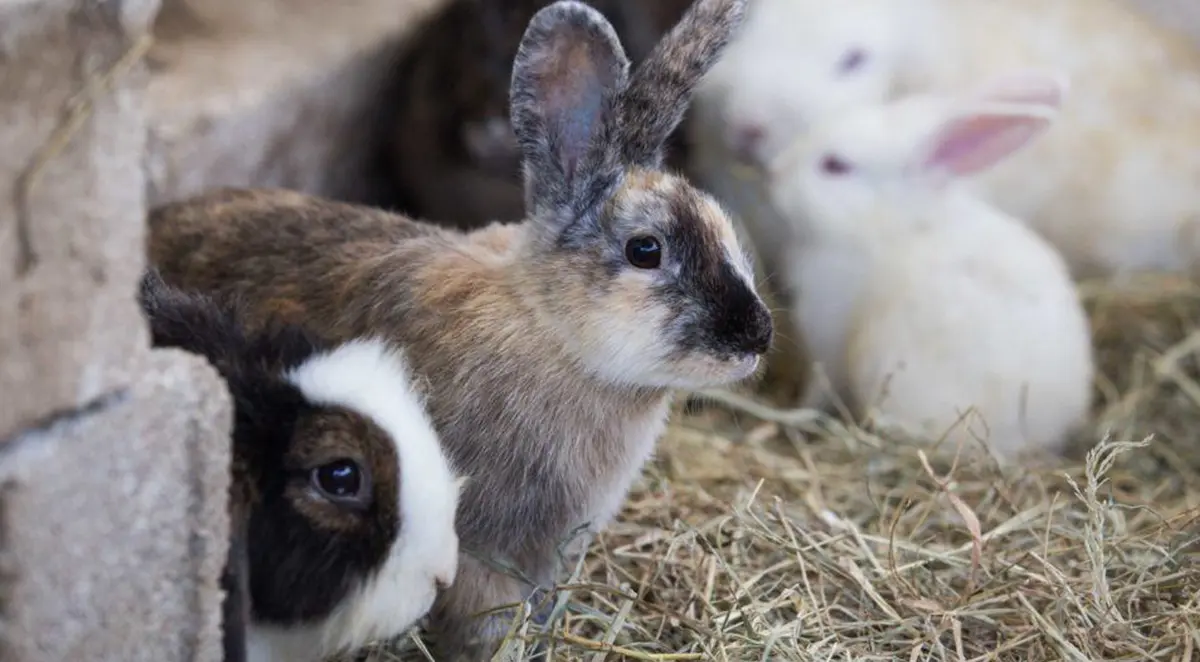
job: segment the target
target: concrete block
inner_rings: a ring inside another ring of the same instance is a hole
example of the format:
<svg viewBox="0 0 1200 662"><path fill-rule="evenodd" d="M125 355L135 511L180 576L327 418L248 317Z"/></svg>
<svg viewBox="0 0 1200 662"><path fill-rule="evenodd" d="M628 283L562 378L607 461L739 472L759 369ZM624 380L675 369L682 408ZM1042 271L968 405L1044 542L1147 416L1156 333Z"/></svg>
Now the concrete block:
<svg viewBox="0 0 1200 662"><path fill-rule="evenodd" d="M155 350L139 361L142 376L131 386L45 428L23 434L0 450L0 483L3 487L3 517L0 541L8 584L0 638L4 659L19 662L217 662L221 660L219 577L227 548L230 408L229 395L216 373L203 359L175 350Z"/></svg>
<svg viewBox="0 0 1200 662"><path fill-rule="evenodd" d="M154 74L149 87L150 149L147 159L150 204L176 199L219 185L279 186L338 197L359 197L371 175L368 163L374 144L374 115L380 102L380 86L389 69L391 51L414 21L446 0L344 0L336 3L319 0L167 0L155 26L156 43L149 57Z"/></svg>
<svg viewBox="0 0 1200 662"><path fill-rule="evenodd" d="M147 42L140 42L157 10L158 0L93 1L47 0L0 4L0 288L0 443L31 423L87 403L130 382L129 362L147 343L132 293L144 262L144 179L141 164L145 140L142 94L144 72L137 57Z"/></svg>

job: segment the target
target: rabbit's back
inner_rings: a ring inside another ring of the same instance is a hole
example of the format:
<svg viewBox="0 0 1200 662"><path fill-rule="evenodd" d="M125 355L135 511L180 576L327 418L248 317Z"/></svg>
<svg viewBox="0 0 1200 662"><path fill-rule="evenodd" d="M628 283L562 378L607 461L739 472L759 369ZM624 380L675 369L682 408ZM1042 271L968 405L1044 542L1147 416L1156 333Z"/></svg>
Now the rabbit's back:
<svg viewBox="0 0 1200 662"><path fill-rule="evenodd" d="M1035 145L973 181L974 189L1012 215L1025 219L1063 253L1077 278L1143 268L1183 270L1192 258L1180 246L1178 234L1187 231L1200 204L1200 127L1178 118L1200 116L1200 52L1181 35L1158 27L1125 3L1076 0L1047 4L1024 0L991 4L982 1L949 3L945 1L948 33L955 36L954 58L942 57L910 85L918 87L962 87L976 82L982 72L1025 67L1055 67L1072 82L1061 120ZM1021 35L1021 39L997 39L1002 35Z"/></svg>
<svg viewBox="0 0 1200 662"><path fill-rule="evenodd" d="M382 211L278 189L241 190L230 189L155 208L149 214L148 257L170 284L244 302L246 324L255 325L270 317L309 324L334 338L350 339L350 330L340 328L348 303L362 287L359 279L365 265L381 262L414 239L438 244L445 231ZM389 277L400 283L406 276L403 270L393 270Z"/></svg>
<svg viewBox="0 0 1200 662"><path fill-rule="evenodd" d="M867 284L849 342L848 362L855 398L893 418L929 422L927 433L940 437L968 407L975 406L987 428L971 425L973 433L987 432L992 446L1003 455L1026 443L1054 451L1088 410L1093 367L1088 323L1063 261L1053 250L1014 219L981 216L979 223L962 222L913 239L905 246L897 245L893 258L882 262Z"/></svg>

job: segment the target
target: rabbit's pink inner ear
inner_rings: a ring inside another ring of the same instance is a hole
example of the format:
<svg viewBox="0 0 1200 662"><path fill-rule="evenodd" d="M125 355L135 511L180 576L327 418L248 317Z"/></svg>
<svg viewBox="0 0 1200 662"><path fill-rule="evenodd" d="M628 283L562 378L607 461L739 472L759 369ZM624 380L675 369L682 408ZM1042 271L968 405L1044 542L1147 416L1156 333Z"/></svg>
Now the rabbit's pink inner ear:
<svg viewBox="0 0 1200 662"><path fill-rule="evenodd" d="M540 62L534 65L535 77L535 93L539 100L549 144L568 179L573 177L579 164L591 146L593 135L598 131L607 96L619 84L622 65L611 51L575 30L564 29L552 37L554 43L548 44Z"/></svg>
<svg viewBox="0 0 1200 662"><path fill-rule="evenodd" d="M1028 143L1048 126L1048 118L1029 115L980 113L971 113L955 117L942 127L928 146L921 163L923 169L959 177L973 175L993 166Z"/></svg>

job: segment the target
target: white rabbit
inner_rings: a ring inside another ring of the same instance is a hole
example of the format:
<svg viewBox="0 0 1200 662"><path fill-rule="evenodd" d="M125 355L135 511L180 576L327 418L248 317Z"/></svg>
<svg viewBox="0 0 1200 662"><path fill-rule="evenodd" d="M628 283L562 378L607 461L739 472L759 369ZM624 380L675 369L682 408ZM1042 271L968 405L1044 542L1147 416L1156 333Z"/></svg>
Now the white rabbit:
<svg viewBox="0 0 1200 662"><path fill-rule="evenodd" d="M762 165L821 117L851 107L918 92L959 92L996 73L1021 68L1054 68L1071 80L1071 97L1056 125L1035 145L970 180L969 185L985 199L1026 222L1060 249L1076 278L1112 276L1147 270L1200 273L1200 124L1189 120L1200 115L1200 51L1183 35L1158 25L1129 5L1113 0L904 0L847 0L834 4L818 0L756 0L742 32L698 89L691 132L697 182L721 196L726 188L748 188L727 173L731 158ZM786 233L778 218L738 203L748 192L725 197L745 218L753 239L761 245ZM764 251L765 269L776 268L768 251Z"/></svg>
<svg viewBox="0 0 1200 662"><path fill-rule="evenodd" d="M791 248L789 276L798 298L793 321L804 333L814 360L827 372L834 391L809 390L808 405L823 406L831 395L840 395L857 415L874 414L879 422L900 425L912 432L957 443L982 437L1001 458L1031 447L1057 452L1090 408L1093 362L1089 325L1063 259L1052 247L1022 223L978 199L958 181L993 166L1038 138L1052 123L1064 93L1056 78L1025 72L996 78L969 96L912 95L885 103L860 106L816 125L801 144L772 163L770 193L775 204L791 218L805 219L802 236ZM978 418L961 418L972 407Z"/></svg>

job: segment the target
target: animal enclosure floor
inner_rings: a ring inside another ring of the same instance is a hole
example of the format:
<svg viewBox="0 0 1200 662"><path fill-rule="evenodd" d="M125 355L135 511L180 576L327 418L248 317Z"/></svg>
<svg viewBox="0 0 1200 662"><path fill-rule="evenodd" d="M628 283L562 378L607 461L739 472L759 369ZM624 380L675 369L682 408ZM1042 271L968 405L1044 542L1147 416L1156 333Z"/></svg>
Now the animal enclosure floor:
<svg viewBox="0 0 1200 662"><path fill-rule="evenodd" d="M549 633L529 622L516 624L502 659L531 659L523 648L538 640L549 642L551 660L958 660L1052 660L1200 660L1200 377L1200 291L1187 284L1157 279L1085 294L1094 327L1100 372L1095 420L1065 459L1049 465L1004 469L986 459L955 458L955 450L884 438L834 419L817 420L808 432L716 405L676 419L652 463L617 521L600 537L566 586L565 608ZM364 652L358 659L374 662L426 659L410 638Z"/></svg>

